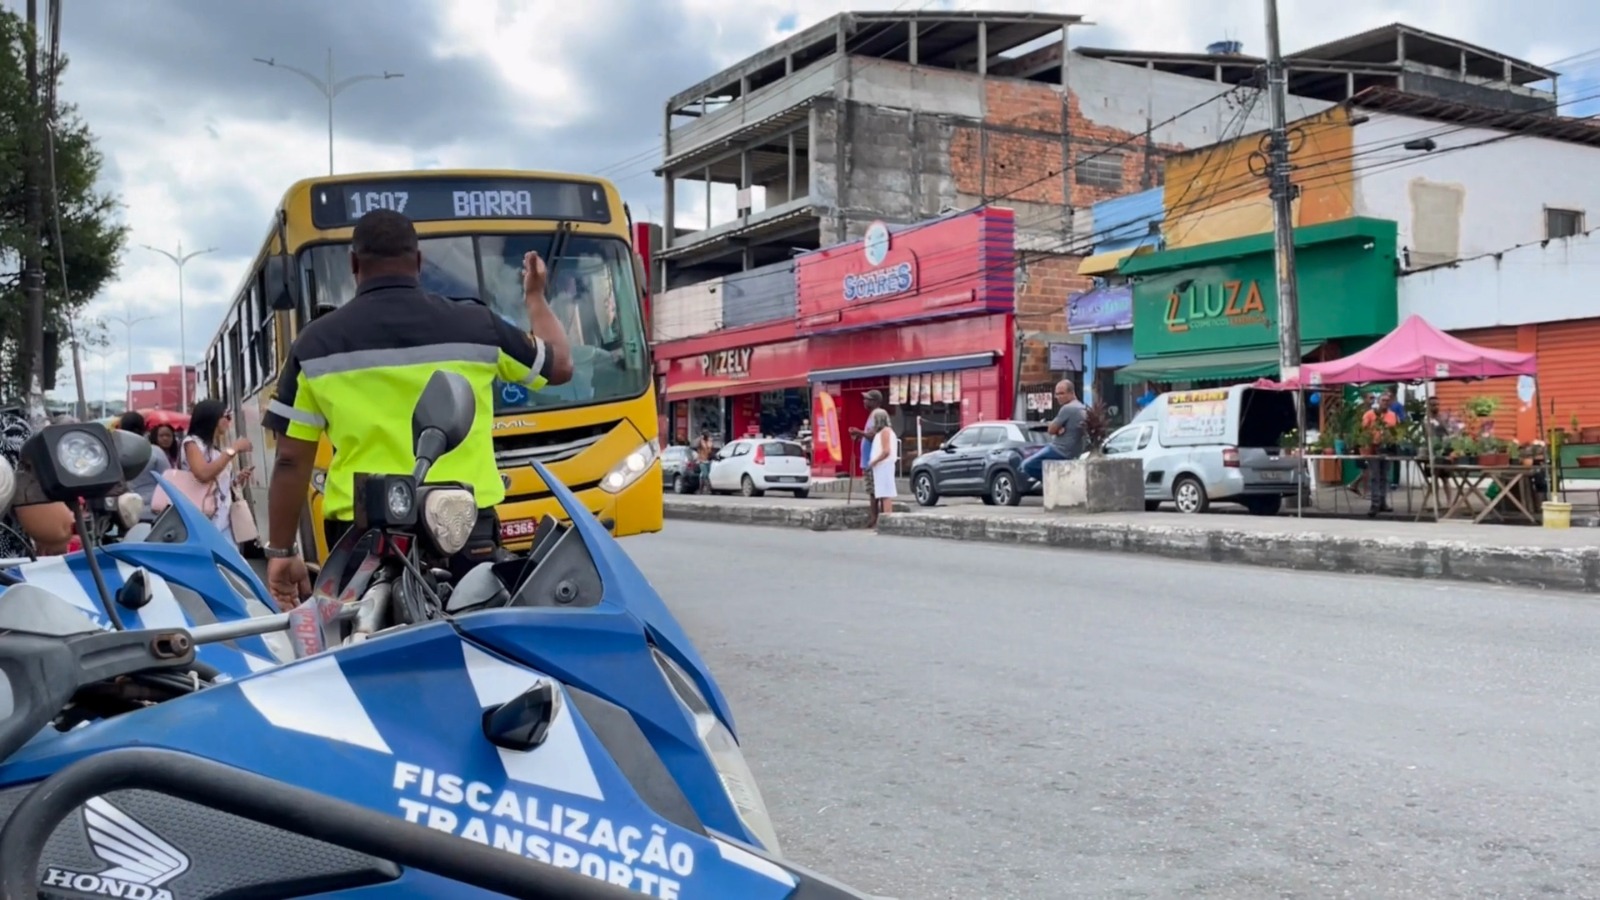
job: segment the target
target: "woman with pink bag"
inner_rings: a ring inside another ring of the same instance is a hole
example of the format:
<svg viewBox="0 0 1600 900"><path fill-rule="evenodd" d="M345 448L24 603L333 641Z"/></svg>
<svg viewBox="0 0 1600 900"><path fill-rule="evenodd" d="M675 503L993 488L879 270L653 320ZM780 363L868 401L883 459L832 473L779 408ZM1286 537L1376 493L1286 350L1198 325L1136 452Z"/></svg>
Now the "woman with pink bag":
<svg viewBox="0 0 1600 900"><path fill-rule="evenodd" d="M251 442L244 436L228 441L231 415L220 401L208 398L196 404L191 415L189 429L180 446L180 468L190 478L167 476L188 498L197 502L223 535L236 544L257 540L253 516L244 500L235 498L233 465L238 454L252 450ZM248 480L253 470L247 467L237 473L240 478Z"/></svg>

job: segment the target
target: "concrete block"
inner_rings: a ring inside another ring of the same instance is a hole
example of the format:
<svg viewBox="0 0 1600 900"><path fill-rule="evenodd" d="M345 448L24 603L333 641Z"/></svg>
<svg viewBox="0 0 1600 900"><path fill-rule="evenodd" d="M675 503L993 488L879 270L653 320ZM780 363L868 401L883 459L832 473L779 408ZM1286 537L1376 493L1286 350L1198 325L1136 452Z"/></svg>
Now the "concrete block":
<svg viewBox="0 0 1600 900"><path fill-rule="evenodd" d="M1092 457L1082 460L1051 460L1043 464L1043 500L1046 509L1089 513L1142 511L1144 507L1143 464L1137 459L1106 457Z"/></svg>

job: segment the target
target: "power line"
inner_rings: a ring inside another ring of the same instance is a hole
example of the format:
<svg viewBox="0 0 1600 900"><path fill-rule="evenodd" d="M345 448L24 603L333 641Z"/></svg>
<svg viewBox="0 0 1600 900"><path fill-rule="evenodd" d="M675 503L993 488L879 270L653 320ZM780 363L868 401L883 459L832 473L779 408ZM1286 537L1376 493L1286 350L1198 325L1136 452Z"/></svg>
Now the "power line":
<svg viewBox="0 0 1600 900"><path fill-rule="evenodd" d="M1303 187L1313 184L1351 182L1362 173L1387 171L1426 163L1443 155L1510 140L1540 136L1521 132L1511 132L1398 160L1389 160L1342 170L1323 172L1297 182ZM1013 265L1024 266L1032 262L1087 253L1101 240L1127 227L1128 222L1118 222L1088 235L1066 237L1052 245L1015 253ZM1400 146L1414 139L1414 134L1439 133L1436 125L1428 127L1374 147L1328 158L1335 161L1353 160L1369 154ZM920 290L929 291L961 283L984 273L987 269L976 268L949 275L936 282L918 285ZM1212 196L1204 196L1180 205L1174 205L1164 210L1165 221L1172 222L1211 201ZM921 255L920 265L926 269L937 258L970 255L970 248L962 246ZM942 218L913 225L896 233L896 237L943 222L947 218L973 211L989 203L978 205ZM1199 221L1229 211L1225 209L1210 209L1189 220L1186 227L1190 232ZM1237 186L1249 183L1259 184L1261 177L1248 173L1221 184ZM723 278L724 286L768 273L735 273ZM1019 320L1055 317L1058 313L1016 315ZM1490 127L1469 125L1446 128L1445 132L1457 132L1471 128L1494 130ZM663 341L683 340L710 332L702 332L694 335L662 336ZM1020 192L1033 184L1061 174L1056 170L1013 192ZM1557 104L1576 103L1600 97L1600 93ZM1028 223L1017 221L1014 228L1020 232L1028 227ZM1214 196L1222 191L1212 191L1207 193Z"/></svg>

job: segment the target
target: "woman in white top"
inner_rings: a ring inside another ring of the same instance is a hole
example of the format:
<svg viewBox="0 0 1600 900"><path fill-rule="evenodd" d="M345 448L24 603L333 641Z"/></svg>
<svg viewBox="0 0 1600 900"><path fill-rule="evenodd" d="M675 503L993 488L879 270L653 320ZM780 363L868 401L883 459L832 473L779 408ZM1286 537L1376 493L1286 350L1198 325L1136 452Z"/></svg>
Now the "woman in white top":
<svg viewBox="0 0 1600 900"><path fill-rule="evenodd" d="M871 412L870 425L874 432L869 467L872 473L874 500L879 506L879 516L891 513L893 501L897 496L896 477L895 471L899 453L899 439L892 427L888 412L881 407Z"/></svg>
<svg viewBox="0 0 1600 900"><path fill-rule="evenodd" d="M231 415L219 400L207 399L195 404L188 431L181 444L180 465L200 482L215 491L216 507L211 520L230 542L234 540L230 515L233 496L232 492L234 476L232 466L238 453L250 451L252 445L246 437L228 440ZM240 477L248 479L252 469L246 468L239 472Z"/></svg>

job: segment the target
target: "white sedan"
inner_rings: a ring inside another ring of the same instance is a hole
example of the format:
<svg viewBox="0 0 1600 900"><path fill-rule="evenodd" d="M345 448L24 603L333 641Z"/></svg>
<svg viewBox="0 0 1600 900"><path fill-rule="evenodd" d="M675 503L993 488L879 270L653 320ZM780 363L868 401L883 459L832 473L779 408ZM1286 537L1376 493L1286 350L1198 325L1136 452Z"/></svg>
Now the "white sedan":
<svg viewBox="0 0 1600 900"><path fill-rule="evenodd" d="M719 450L713 458L709 478L711 491L718 493L737 491L746 496L761 496L767 490L789 491L799 498L808 497L810 487L810 464L802 445L794 441L765 438L747 438L731 441Z"/></svg>

